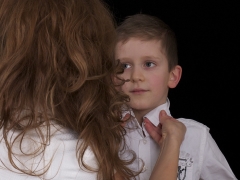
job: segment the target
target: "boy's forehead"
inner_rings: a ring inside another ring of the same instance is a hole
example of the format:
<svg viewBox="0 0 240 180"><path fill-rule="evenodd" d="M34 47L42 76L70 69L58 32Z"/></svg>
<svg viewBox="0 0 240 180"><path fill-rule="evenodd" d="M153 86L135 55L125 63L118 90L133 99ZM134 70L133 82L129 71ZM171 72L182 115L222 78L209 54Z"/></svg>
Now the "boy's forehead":
<svg viewBox="0 0 240 180"><path fill-rule="evenodd" d="M162 46L161 40L153 39L149 40L148 38L146 41L146 39L135 37L133 37L126 40L118 41L118 42L115 49L115 58L125 59L128 58L136 56L147 57L160 57L165 56L165 58L167 58L166 55L165 50Z"/></svg>
<svg viewBox="0 0 240 180"><path fill-rule="evenodd" d="M129 42L130 41L139 41L144 43L145 42L152 42L150 41L154 42L159 43L161 49L162 47L162 41L161 39L151 38L151 39L143 37L131 37L124 39L120 39L117 41L117 45L123 45Z"/></svg>
<svg viewBox="0 0 240 180"><path fill-rule="evenodd" d="M125 44L138 41L139 42L142 42L143 46L145 42L154 42L155 45L154 46L158 45L159 43L159 51L161 51L161 53L166 54L166 50L162 43L162 40L160 39L155 39L153 38L149 39L142 37L130 37L130 38L119 40L118 40L115 48L115 52L116 52L118 48L124 46ZM141 43L139 43L140 46Z"/></svg>

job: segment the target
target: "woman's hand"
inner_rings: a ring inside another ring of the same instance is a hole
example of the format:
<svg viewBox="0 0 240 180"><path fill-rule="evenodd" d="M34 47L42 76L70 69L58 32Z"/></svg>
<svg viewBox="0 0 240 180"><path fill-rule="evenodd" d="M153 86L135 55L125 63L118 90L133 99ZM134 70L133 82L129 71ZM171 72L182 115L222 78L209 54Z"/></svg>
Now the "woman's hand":
<svg viewBox="0 0 240 180"><path fill-rule="evenodd" d="M144 120L146 129L152 138L160 145L161 149L159 156L154 168L150 177L150 180L177 180L178 162L180 150L180 147L185 135L186 129L185 125L177 120L167 115L165 111L161 111L159 116L160 122L157 126L155 126L147 119Z"/></svg>
<svg viewBox="0 0 240 180"><path fill-rule="evenodd" d="M158 144L162 147L162 145L163 141L167 138L171 138L171 139L176 141L179 145L180 146L184 138L185 132L186 132L186 128L184 124L170 116L169 117L163 109L162 112L161 110L159 116L160 124L159 122L158 126L154 126L147 118L144 119L145 127L145 128L149 134L155 141Z"/></svg>

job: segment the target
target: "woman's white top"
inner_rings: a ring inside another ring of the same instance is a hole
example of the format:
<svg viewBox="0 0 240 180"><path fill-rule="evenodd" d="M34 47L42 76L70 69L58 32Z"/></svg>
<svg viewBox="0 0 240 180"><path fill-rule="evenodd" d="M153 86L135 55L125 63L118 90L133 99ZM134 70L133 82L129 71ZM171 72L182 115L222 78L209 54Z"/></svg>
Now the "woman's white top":
<svg viewBox="0 0 240 180"><path fill-rule="evenodd" d="M49 142L46 142L47 144L45 151L34 157L30 157L26 158L20 150L19 145L20 138L18 139L13 148L15 156L13 159L14 163L20 167L30 171L33 170L38 173L42 173L49 164L49 168L45 174L39 177L35 176L26 175L14 168L10 163L8 157L8 153L5 141L2 137L2 128L0 131L0 180L49 180L92 180L97 179L97 173L93 172L89 172L81 166L81 169L77 161L76 154L77 136L70 130L61 128L57 126L51 125L51 138ZM25 137L22 144L22 148L25 153L33 152L39 146L41 142L39 138L38 132L32 131ZM93 153L90 149L87 149L83 161L95 169L97 166L95 157ZM18 131L11 131L8 136L9 140L11 140L18 135ZM45 130L44 133L48 133Z"/></svg>

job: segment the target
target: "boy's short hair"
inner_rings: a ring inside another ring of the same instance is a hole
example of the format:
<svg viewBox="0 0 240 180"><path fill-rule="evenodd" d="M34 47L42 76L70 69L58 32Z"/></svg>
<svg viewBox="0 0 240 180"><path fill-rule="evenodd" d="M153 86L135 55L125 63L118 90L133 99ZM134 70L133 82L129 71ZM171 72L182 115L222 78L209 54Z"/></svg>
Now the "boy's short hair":
<svg viewBox="0 0 240 180"><path fill-rule="evenodd" d="M154 16L143 14L134 14L136 15L128 16L117 28L117 37L118 35L117 42L118 42L122 41L123 43L133 37L142 39L143 40L161 40L161 44L165 54L168 60L169 70L170 71L171 70L178 64L177 45L175 34L169 26L164 22L160 19Z"/></svg>

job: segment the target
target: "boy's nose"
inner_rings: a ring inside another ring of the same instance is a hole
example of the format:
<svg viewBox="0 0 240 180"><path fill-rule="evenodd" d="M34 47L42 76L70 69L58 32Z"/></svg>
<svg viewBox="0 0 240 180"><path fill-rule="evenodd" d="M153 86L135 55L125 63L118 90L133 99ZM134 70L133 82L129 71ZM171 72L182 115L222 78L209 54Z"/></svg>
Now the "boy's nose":
<svg viewBox="0 0 240 180"><path fill-rule="evenodd" d="M131 75L130 81L131 80L133 82L143 81L144 80L144 76L141 70L142 69L137 68L133 68Z"/></svg>

